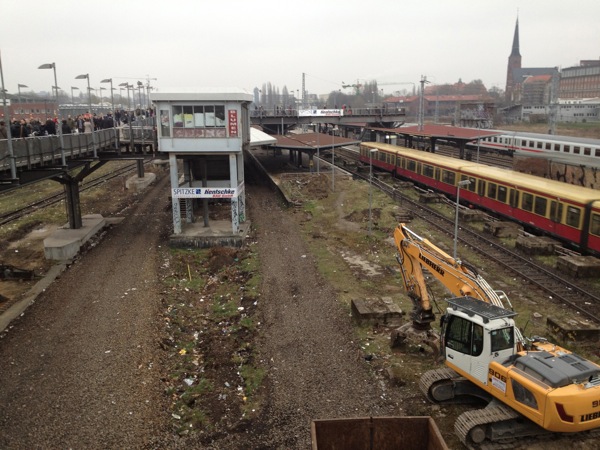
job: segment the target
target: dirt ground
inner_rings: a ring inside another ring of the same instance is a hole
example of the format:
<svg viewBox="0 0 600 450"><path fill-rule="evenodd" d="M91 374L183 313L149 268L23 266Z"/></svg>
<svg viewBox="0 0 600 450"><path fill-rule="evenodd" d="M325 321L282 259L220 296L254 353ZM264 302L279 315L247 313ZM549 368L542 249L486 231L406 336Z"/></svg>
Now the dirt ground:
<svg viewBox="0 0 600 450"><path fill-rule="evenodd" d="M154 186L140 196L115 189L102 200L121 205L112 213L99 204L98 210L126 217L123 222L105 231L33 305L0 336L0 448L178 449L189 448L230 449L310 449L310 420L327 418L414 415L433 415L450 448L461 448L453 433L453 418L464 409L428 405L417 386L418 375L433 365L432 360L419 351L390 352L379 347L388 338L389 329L378 326L356 327L347 303L353 283L344 286L328 281L321 251L345 261L347 275L396 296L401 291L384 265L375 263L334 237L337 230L315 230L308 239L302 230L311 220L306 209L284 207L279 197L263 186L247 183L247 207L252 230L243 249L214 249L210 251L170 251L166 245L171 223L167 176L163 174ZM352 201L352 192L343 192L341 181L333 212L339 215L339 231L362 232L365 218L343 214L342 204ZM302 179L293 182L301 189L314 189L314 197L325 196L329 185ZM592 448L574 439L525 448L560 449L568 442L571 448ZM35 244L31 238L2 251L3 255L18 253ZM248 285L254 274L260 276L258 286ZM254 367L254 376L241 371L244 367ZM253 257L259 261L256 267L245 266ZM253 377L258 381L251 388L247 381ZM46 263L29 263L42 270Z"/></svg>

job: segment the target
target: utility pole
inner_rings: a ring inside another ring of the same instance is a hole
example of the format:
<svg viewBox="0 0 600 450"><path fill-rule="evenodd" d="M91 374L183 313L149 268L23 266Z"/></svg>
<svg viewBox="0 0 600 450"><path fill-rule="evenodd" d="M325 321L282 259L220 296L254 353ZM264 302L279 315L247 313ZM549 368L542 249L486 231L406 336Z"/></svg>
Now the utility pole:
<svg viewBox="0 0 600 450"><path fill-rule="evenodd" d="M419 131L423 131L424 121L424 87L425 83L429 83L429 81L427 81L426 76L421 76L420 84L421 84L420 90L419 109L418 127Z"/></svg>
<svg viewBox="0 0 600 450"><path fill-rule="evenodd" d="M556 133L557 110L558 108L557 101L558 103L558 93L560 73L557 66L553 72L551 84L551 90L549 102L550 102L549 108L548 121L549 130L548 134L555 135Z"/></svg>

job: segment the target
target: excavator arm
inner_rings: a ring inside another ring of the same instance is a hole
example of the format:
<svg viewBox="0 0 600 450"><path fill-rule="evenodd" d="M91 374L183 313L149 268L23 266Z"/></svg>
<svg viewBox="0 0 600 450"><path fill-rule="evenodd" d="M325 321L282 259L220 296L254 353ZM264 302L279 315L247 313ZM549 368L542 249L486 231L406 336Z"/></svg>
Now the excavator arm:
<svg viewBox="0 0 600 450"><path fill-rule="evenodd" d="M397 258L405 288L413 303L414 308L411 314L412 322L412 330L431 330L431 324L435 319L429 294L427 290L424 268L434 277L455 297L469 296L484 302L493 304L504 308L503 299L511 306L507 296L502 291L494 291L473 267L449 255L431 242L408 229L402 222L396 228L394 232L394 239L397 249ZM405 328L401 334L405 334L409 330Z"/></svg>

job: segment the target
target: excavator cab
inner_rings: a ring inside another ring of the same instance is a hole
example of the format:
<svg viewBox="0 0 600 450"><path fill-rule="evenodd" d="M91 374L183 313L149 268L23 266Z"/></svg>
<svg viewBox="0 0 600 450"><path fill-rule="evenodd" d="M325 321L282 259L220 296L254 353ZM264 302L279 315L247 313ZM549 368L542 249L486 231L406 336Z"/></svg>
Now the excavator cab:
<svg viewBox="0 0 600 450"><path fill-rule="evenodd" d="M442 324L443 343L442 348L444 358L449 366L460 373L469 374L469 378L473 378L483 385L487 385L488 379L487 373L489 365L492 361L503 362L512 357L516 352L514 322L512 318L516 313L470 297L461 297L447 300L449 305Z"/></svg>

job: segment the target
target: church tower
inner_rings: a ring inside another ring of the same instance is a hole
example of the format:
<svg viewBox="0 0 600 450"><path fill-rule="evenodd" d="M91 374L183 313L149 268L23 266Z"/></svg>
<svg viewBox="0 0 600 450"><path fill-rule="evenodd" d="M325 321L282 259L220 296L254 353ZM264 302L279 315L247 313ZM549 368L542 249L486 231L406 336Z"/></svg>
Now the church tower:
<svg viewBox="0 0 600 450"><path fill-rule="evenodd" d="M513 77L513 73L514 69L521 69L521 57L519 49L519 27L518 16L517 18L513 40L512 49L511 53L508 59L507 76L506 83L505 96L505 100L512 103L515 99L515 81Z"/></svg>

